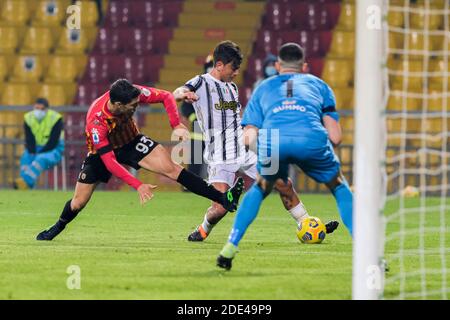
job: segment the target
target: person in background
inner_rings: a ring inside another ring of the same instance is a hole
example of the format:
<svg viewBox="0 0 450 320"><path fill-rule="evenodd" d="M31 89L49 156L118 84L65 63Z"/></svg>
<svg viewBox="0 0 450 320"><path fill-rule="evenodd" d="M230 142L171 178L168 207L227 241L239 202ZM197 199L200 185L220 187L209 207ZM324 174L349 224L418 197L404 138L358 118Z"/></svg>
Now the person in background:
<svg viewBox="0 0 450 320"><path fill-rule="evenodd" d="M43 171L51 168L56 165L61 161L64 150L64 142L63 119L61 114L53 110L49 109L49 102L44 98L38 98L35 103L33 110L24 115L25 149L20 161L20 177L14 181L13 187L16 189L32 189L36 184L40 175Z"/></svg>
<svg viewBox="0 0 450 320"><path fill-rule="evenodd" d="M268 54L265 59L263 63L262 69L263 71L263 78L258 78L258 80L254 83L253 88L254 89L264 80L272 76L277 75L278 75L278 72L275 67L275 63L277 62L277 58L276 56L272 54Z"/></svg>

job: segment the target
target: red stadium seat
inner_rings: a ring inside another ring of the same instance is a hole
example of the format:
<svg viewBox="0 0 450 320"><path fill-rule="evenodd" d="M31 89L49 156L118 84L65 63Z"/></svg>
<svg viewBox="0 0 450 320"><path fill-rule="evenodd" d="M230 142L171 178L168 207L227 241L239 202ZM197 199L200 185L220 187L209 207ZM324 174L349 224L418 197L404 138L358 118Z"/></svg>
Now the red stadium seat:
<svg viewBox="0 0 450 320"><path fill-rule="evenodd" d="M324 66L324 60L321 58L310 58L306 57L306 62L308 66L309 71L308 72L316 76L321 77L323 68Z"/></svg>
<svg viewBox="0 0 450 320"><path fill-rule="evenodd" d="M262 57L249 56L247 67L244 73L244 79L245 83L249 85L253 85L257 79L258 77L262 77L263 70L262 69L264 61L264 57L260 58Z"/></svg>
<svg viewBox="0 0 450 320"><path fill-rule="evenodd" d="M177 26L178 22L178 17L183 7L183 2L181 1L173 1L171 2L164 2L162 6L164 10L163 11L165 25L170 27Z"/></svg>
<svg viewBox="0 0 450 320"><path fill-rule="evenodd" d="M330 29L334 29L338 22L341 10L341 4L337 1L329 1L323 4L324 7L327 12L329 27Z"/></svg>
<svg viewBox="0 0 450 320"><path fill-rule="evenodd" d="M299 3L293 6L293 16L297 17L294 19L296 27L302 30L313 30L311 31L320 30L329 30L331 25L329 21L327 9L320 3L309 3Z"/></svg>
<svg viewBox="0 0 450 320"><path fill-rule="evenodd" d="M82 82L95 83L108 83L113 80L112 69L115 66L111 64L111 60L110 56L95 55L91 55L88 60L85 72L82 78Z"/></svg>
<svg viewBox="0 0 450 320"><path fill-rule="evenodd" d="M104 83L98 84L86 82L83 82L79 84L77 92L75 99L75 104L82 106L90 106L93 101L109 90L110 83Z"/></svg>
<svg viewBox="0 0 450 320"><path fill-rule="evenodd" d="M134 25L144 28L155 28L164 26L164 18L163 9L160 3L153 1L144 1L141 0L137 1L132 1L132 12Z"/></svg>
<svg viewBox="0 0 450 320"><path fill-rule="evenodd" d="M104 55L117 53L118 54L122 52L124 43L121 39L121 29L105 28L100 28L97 37L96 42L93 49L93 54L102 54Z"/></svg>
<svg viewBox="0 0 450 320"><path fill-rule="evenodd" d="M145 55L158 53L163 54L167 53L168 49L168 43L172 36L172 30L167 28L150 30L140 29L131 28L133 29L126 28L122 30L121 37L122 38L121 42L126 44L125 52L140 55Z"/></svg>
<svg viewBox="0 0 450 320"><path fill-rule="evenodd" d="M266 14L263 20L263 25L267 28L271 30L285 30L292 29L294 26L292 15L291 7L290 5L275 3L268 3L266 7Z"/></svg>
<svg viewBox="0 0 450 320"><path fill-rule="evenodd" d="M105 16L104 25L106 27L111 27L115 28L120 27L127 27L131 25L132 21L132 15L130 1L116 0L110 0L107 11Z"/></svg>
<svg viewBox="0 0 450 320"><path fill-rule="evenodd" d="M159 74L159 70L163 63L163 56L128 56L117 56L111 58L111 63L116 66L113 71L116 78L122 77L127 79L136 84L148 85L157 81Z"/></svg>

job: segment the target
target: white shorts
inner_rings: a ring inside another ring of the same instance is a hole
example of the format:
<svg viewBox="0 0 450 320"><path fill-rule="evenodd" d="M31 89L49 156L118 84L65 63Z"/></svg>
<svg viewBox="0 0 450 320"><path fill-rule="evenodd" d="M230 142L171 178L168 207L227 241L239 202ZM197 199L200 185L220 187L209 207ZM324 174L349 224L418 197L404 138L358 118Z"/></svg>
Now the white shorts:
<svg viewBox="0 0 450 320"><path fill-rule="evenodd" d="M250 152L246 162L245 163L229 164L214 164L208 165L208 184L217 183L227 183L230 187L234 184L236 177L236 173L240 171L242 172L252 179L256 179L257 171L256 165L257 161L257 157L255 153Z"/></svg>

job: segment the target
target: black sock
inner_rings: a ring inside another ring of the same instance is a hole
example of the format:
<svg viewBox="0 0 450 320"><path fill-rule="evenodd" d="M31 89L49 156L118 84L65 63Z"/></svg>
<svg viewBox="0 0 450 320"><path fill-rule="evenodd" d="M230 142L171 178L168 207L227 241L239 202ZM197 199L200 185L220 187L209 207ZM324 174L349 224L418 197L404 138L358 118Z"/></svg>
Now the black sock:
<svg viewBox="0 0 450 320"><path fill-rule="evenodd" d="M72 199L68 200L70 201L67 201L61 214L59 219L57 223L56 223L59 228L63 228L76 217L80 210L76 211L73 211L71 208L71 201Z"/></svg>
<svg viewBox="0 0 450 320"><path fill-rule="evenodd" d="M183 169L177 179L177 182L186 187L190 191L196 194L207 198L213 201L217 202L221 204L224 202L224 194L216 189L211 185L210 185L200 177L185 169Z"/></svg>

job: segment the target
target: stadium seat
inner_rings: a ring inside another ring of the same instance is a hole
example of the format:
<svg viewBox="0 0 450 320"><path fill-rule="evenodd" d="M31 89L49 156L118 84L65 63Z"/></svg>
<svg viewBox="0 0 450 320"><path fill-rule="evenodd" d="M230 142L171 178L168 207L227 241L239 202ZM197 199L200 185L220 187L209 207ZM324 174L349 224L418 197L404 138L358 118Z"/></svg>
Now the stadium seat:
<svg viewBox="0 0 450 320"><path fill-rule="evenodd" d="M299 34L299 39L294 42L298 43L304 48L306 57L319 57L323 56L327 52L323 51L322 53L322 47L321 34L318 32L311 32L301 31ZM288 42L289 40L288 39L284 40L283 38L283 42Z"/></svg>
<svg viewBox="0 0 450 320"><path fill-rule="evenodd" d="M323 80L328 83L332 87L347 87L352 84L353 78L353 60L343 59L327 59L324 66L322 76Z"/></svg>
<svg viewBox="0 0 450 320"><path fill-rule="evenodd" d="M437 14L429 14L427 8L422 4L411 4L409 9L410 9L409 19L410 23L410 29L426 30L425 29L431 30L435 30L439 29L443 25L444 19L443 13ZM429 9L432 10L436 10L440 8L432 5Z"/></svg>
<svg viewBox="0 0 450 320"><path fill-rule="evenodd" d="M294 22L292 18L292 11L289 5L269 2L266 8L266 14L263 19L263 25L267 28L271 30L288 30L294 28Z"/></svg>
<svg viewBox="0 0 450 320"><path fill-rule="evenodd" d="M141 84L150 84L154 83L158 81L159 75L159 70L163 63L163 56L159 55L139 56L132 56L127 55L113 58L114 63L116 63L121 67L116 69L116 78L120 77L124 77L128 79L134 83Z"/></svg>
<svg viewBox="0 0 450 320"><path fill-rule="evenodd" d="M338 24L336 25L336 29L341 30L351 31L355 31L355 16L356 14L355 9L355 5L351 3L342 3L341 5L341 9Z"/></svg>
<svg viewBox="0 0 450 320"><path fill-rule="evenodd" d="M42 75L43 71L45 67L45 63L44 61L45 57L41 56L28 56L24 55L18 57L15 63L11 77L11 81L30 82L38 82Z"/></svg>
<svg viewBox="0 0 450 320"><path fill-rule="evenodd" d="M100 28L97 37L93 50L93 54L101 54L105 55L112 54L120 54L123 50L123 45L128 41L123 41L126 39L130 40L130 35L125 35L129 37L124 37L121 41L121 33L125 33L122 29L104 28ZM125 30L129 30L128 28Z"/></svg>
<svg viewBox="0 0 450 320"><path fill-rule="evenodd" d="M38 94L37 96L46 98L49 102L49 103L52 107L63 106L66 104L66 94L63 86L58 84L42 84L39 89Z"/></svg>
<svg viewBox="0 0 450 320"><path fill-rule="evenodd" d="M93 101L109 90L110 83L95 84L93 83L84 82L79 84L76 95L74 104L81 106L90 106Z"/></svg>
<svg viewBox="0 0 450 320"><path fill-rule="evenodd" d="M331 46L329 50L328 57L349 58L354 57L355 51L355 34L352 32L335 30L332 35L332 39Z"/></svg>
<svg viewBox="0 0 450 320"><path fill-rule="evenodd" d="M244 77L245 83L252 85L258 78L262 77L263 73L262 67L263 67L264 58L254 57L256 56L250 56L248 62L247 68L244 72Z"/></svg>
<svg viewBox="0 0 450 320"><path fill-rule="evenodd" d="M115 78L114 68L120 67L111 63L111 56L91 55L88 59L87 65L84 74L82 78L83 82L94 83L108 83Z"/></svg>
<svg viewBox="0 0 450 320"><path fill-rule="evenodd" d="M4 83L3 82L5 78L9 73L9 66L7 60L5 56L0 56L0 83ZM0 89L1 91L1 87Z"/></svg>
<svg viewBox="0 0 450 320"><path fill-rule="evenodd" d="M388 99L387 108L388 110L397 111L406 111L404 112L413 111L420 111L422 108L422 98L414 96L414 93L407 93L400 91L391 91Z"/></svg>
<svg viewBox="0 0 450 320"><path fill-rule="evenodd" d="M28 85L21 83L22 84L16 83L8 83L4 86L3 90L0 103L1 105L18 106L30 105L34 101Z"/></svg>
<svg viewBox="0 0 450 320"><path fill-rule="evenodd" d="M316 76L321 77L323 72L324 63L324 59L320 58L308 58L307 56L306 61L306 62L308 66L308 72Z"/></svg>
<svg viewBox="0 0 450 320"><path fill-rule="evenodd" d="M66 1L50 0L40 0L37 6L34 14L32 18L32 26L49 27L55 27L60 25L66 15L67 3Z"/></svg>
<svg viewBox="0 0 450 320"><path fill-rule="evenodd" d="M335 96L336 102L336 106L337 110L348 110L353 109L354 103L353 104L354 98L354 93L352 88L335 88L333 91Z"/></svg>
<svg viewBox="0 0 450 320"><path fill-rule="evenodd" d="M129 27L132 23L131 1L127 1L111 0L108 7L103 25L108 28L109 27L117 28L120 27Z"/></svg>
<svg viewBox="0 0 450 320"><path fill-rule="evenodd" d="M18 29L13 27L0 27L0 54L10 54L15 53L16 48L18 47L19 39L18 33Z"/></svg>
<svg viewBox="0 0 450 320"><path fill-rule="evenodd" d="M391 27L395 27L402 28L404 23L404 12L402 12L402 10L398 8L394 8L396 9L392 9L388 10L388 16L387 21L388 19L388 25Z"/></svg>
<svg viewBox="0 0 450 320"><path fill-rule="evenodd" d="M422 60L412 60L404 59L402 60L389 62L393 65L389 68L392 69L390 79L390 83L393 89L398 90L403 90L404 82L407 81L407 90L417 92L422 90L423 84L423 78L424 66ZM405 76L407 72L409 75Z"/></svg>
<svg viewBox="0 0 450 320"><path fill-rule="evenodd" d="M425 52L433 51L433 46L434 42L432 41L433 37L431 35L428 39L427 47L425 47L425 36L421 33L413 31L408 34L408 40L405 39L405 46L407 43L408 47L407 49L410 51L409 57L413 59L420 59L424 57ZM413 51L417 52L417 54L414 54L410 52Z"/></svg>
<svg viewBox="0 0 450 320"><path fill-rule="evenodd" d="M21 26L25 25L28 21L30 16L30 12L29 7L30 1L24 0L3 0L1 6L2 4L0 15L0 26Z"/></svg>
<svg viewBox="0 0 450 320"><path fill-rule="evenodd" d="M398 50L402 50L404 45L404 36L402 33L394 32L389 32L389 49L397 54L398 54Z"/></svg>
<svg viewBox="0 0 450 320"><path fill-rule="evenodd" d="M49 53L53 46L53 40L52 31L50 28L42 27L30 27L27 32L22 46L20 50L20 54L45 54Z"/></svg>
<svg viewBox="0 0 450 320"><path fill-rule="evenodd" d="M298 29L303 30L309 30L313 31L322 30L326 30L330 29L330 24L327 10L320 3L306 2L302 2L293 6L292 13L295 18L294 23Z"/></svg>
<svg viewBox="0 0 450 320"><path fill-rule="evenodd" d="M327 1L322 4L327 12L327 17L330 30L334 29L338 23L341 12L341 3L333 1Z"/></svg>
<svg viewBox="0 0 450 320"><path fill-rule="evenodd" d="M72 56L53 56L50 61L45 79L46 81L55 82L72 82L76 79L79 74L80 70L77 66L76 59L80 59L82 57Z"/></svg>
<svg viewBox="0 0 450 320"><path fill-rule="evenodd" d="M443 91L439 91L434 89L429 89L428 94L428 101L427 110L433 112L447 112L450 108L450 97L447 92ZM444 96L447 95L447 97Z"/></svg>
<svg viewBox="0 0 450 320"><path fill-rule="evenodd" d="M57 54L69 54L73 55L80 54L84 54L88 46L87 31L86 33L83 29L79 30L73 30L67 29L61 34L55 52Z"/></svg>
<svg viewBox="0 0 450 320"><path fill-rule="evenodd" d="M82 1L81 4L81 27L92 27L96 25L98 21L99 17L98 9L97 8L97 4L93 1Z"/></svg>
<svg viewBox="0 0 450 320"><path fill-rule="evenodd" d="M159 28L164 27L165 23L164 18L164 11L161 3L156 2L137 0L139 1L133 1L131 9L133 20L135 26L144 27L147 29Z"/></svg>
<svg viewBox="0 0 450 320"><path fill-rule="evenodd" d="M126 43L125 52L132 54L142 55L157 54L164 54L168 52L168 43L172 36L172 30L168 28L164 28L151 30L147 30L138 28L134 28L130 29L127 28L122 30L121 36L122 42Z"/></svg>
<svg viewBox="0 0 450 320"><path fill-rule="evenodd" d="M445 89L444 86L445 76L446 78L445 73L447 73L447 78L447 83L450 83L450 75L448 75L450 71L450 62L447 63L447 68L446 68L444 60L430 60L429 67L429 71L431 72L429 80L430 80L430 87L437 89L441 89L441 90Z"/></svg>

